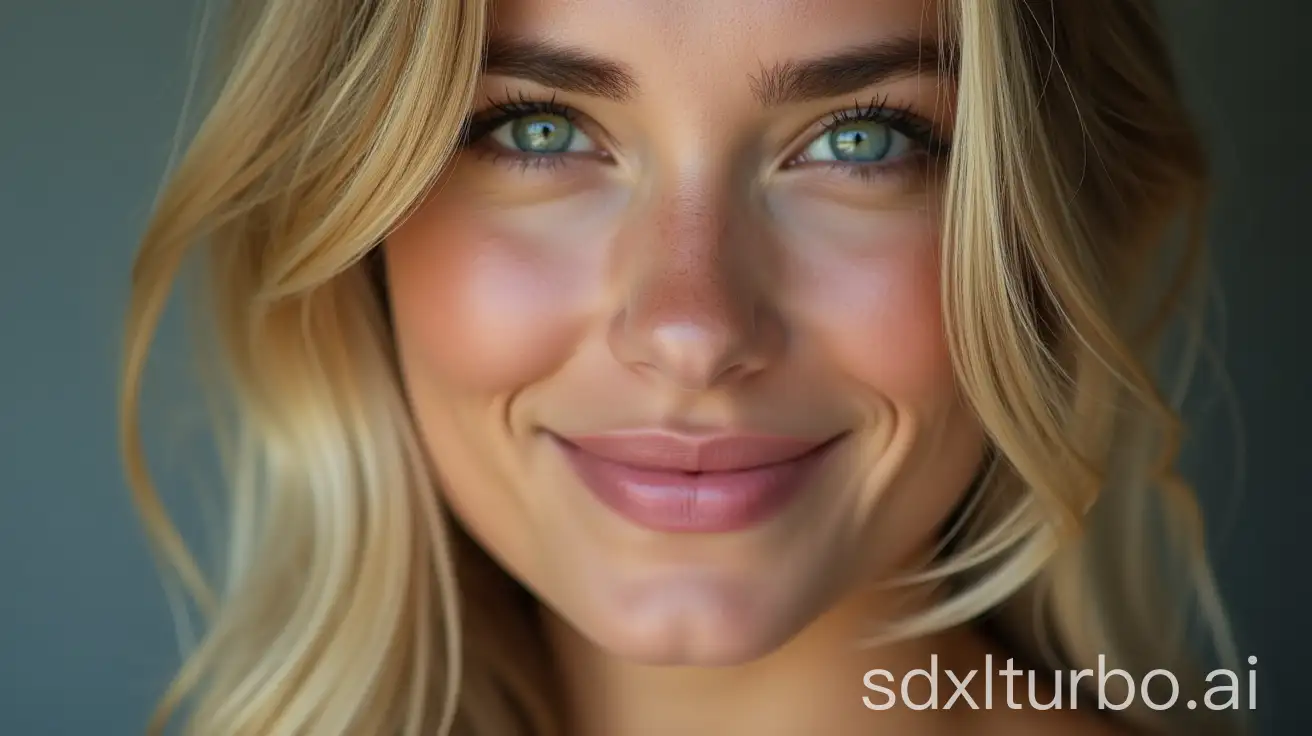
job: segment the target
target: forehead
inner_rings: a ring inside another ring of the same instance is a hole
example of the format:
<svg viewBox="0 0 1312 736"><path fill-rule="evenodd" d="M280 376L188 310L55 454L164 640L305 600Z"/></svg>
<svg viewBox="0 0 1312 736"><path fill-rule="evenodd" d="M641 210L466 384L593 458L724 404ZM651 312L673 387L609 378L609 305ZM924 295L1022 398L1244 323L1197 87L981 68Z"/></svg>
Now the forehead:
<svg viewBox="0 0 1312 736"><path fill-rule="evenodd" d="M744 77L763 66L782 60L813 57L891 37L938 38L941 22L938 0L500 0L494 4L493 36L512 36L555 42L620 62L633 69L642 89L666 81L682 85L699 78L724 82L739 71Z"/></svg>

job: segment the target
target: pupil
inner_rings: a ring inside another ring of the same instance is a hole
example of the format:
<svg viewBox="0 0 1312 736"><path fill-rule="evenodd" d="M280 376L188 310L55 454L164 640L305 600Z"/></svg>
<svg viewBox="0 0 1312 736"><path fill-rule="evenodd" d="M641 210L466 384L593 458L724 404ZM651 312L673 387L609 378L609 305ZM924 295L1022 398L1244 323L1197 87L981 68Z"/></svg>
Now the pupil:
<svg viewBox="0 0 1312 736"><path fill-rule="evenodd" d="M532 152L558 152L566 149L570 142L569 129L559 123L556 116L521 119L516 131L517 144L523 149Z"/></svg>
<svg viewBox="0 0 1312 736"><path fill-rule="evenodd" d="M853 126L835 130L831 135L831 145L840 160L878 160L886 154L890 143L890 137L885 127L876 125L865 123L861 127Z"/></svg>

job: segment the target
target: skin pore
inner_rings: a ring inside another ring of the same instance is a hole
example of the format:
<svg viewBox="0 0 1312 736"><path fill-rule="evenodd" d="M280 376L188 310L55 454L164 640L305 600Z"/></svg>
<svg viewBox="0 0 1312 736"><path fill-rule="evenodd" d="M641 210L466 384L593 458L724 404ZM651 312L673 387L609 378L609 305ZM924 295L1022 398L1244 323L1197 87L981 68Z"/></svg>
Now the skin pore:
<svg viewBox="0 0 1312 736"><path fill-rule="evenodd" d="M496 3L488 68L464 150L425 203L387 241L384 252L398 352L413 411L452 511L475 539L542 603L548 637L562 671L577 736L657 734L774 734L1103 733L1100 722L1064 711L1010 710L996 694L994 710L867 709L864 672L882 668L896 675L931 665L963 674L1007 655L970 628L873 649L857 646L884 622L912 614L932 596L889 590L888 580L922 565L936 551L941 527L963 497L984 456L982 432L957 396L940 314L938 237L941 172L951 143L954 88L935 60L941 8L924 0L508 0ZM589 494L555 437L635 429L696 433L728 431L838 440L805 489L781 514L747 530L703 534L654 531L634 525ZM1026 702L1027 681L1017 678L1015 701ZM940 703L953 693L941 675ZM981 703L982 675L969 688Z"/></svg>

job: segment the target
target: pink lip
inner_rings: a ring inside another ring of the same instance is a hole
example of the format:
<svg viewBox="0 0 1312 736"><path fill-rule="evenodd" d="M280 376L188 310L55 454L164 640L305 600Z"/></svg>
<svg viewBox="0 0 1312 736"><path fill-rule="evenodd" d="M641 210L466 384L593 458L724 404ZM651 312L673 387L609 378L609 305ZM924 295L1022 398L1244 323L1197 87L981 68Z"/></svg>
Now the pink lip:
<svg viewBox="0 0 1312 736"><path fill-rule="evenodd" d="M583 482L603 504L639 526L659 531L712 533L742 530L760 524L782 511L803 486L804 482L837 439L821 440L773 436L725 435L698 437L661 432L637 431L563 438L552 435Z"/></svg>

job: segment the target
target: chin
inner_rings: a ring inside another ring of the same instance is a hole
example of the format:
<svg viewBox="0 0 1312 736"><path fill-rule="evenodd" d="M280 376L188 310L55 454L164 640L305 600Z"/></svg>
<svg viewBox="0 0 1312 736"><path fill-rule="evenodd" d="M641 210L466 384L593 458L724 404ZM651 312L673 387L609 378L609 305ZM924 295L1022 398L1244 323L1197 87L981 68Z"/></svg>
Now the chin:
<svg viewBox="0 0 1312 736"><path fill-rule="evenodd" d="M630 587L622 592L607 591L603 604L592 614L570 622L579 633L604 652L633 663L654 666L717 667L746 664L772 654L800 632L824 607L807 591L796 591L791 596L777 588L772 590L736 581L669 580Z"/></svg>

